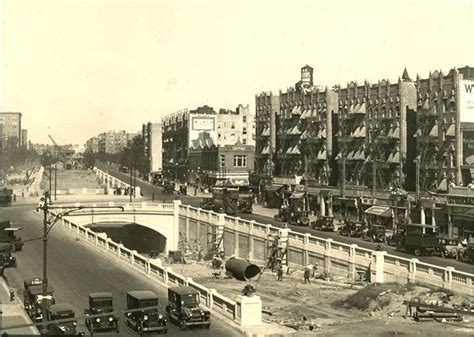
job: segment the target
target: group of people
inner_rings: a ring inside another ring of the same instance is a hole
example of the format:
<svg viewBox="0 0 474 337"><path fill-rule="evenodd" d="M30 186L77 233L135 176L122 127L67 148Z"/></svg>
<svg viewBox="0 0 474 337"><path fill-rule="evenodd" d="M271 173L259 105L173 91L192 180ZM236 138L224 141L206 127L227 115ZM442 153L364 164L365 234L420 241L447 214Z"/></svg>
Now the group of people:
<svg viewBox="0 0 474 337"><path fill-rule="evenodd" d="M318 268L318 263L314 264L310 264L306 266L305 267L303 273L304 282L305 284L309 284L311 283L310 278L314 278L316 276L316 272ZM277 281L283 281L284 267L281 263L277 269L276 273L277 279ZM290 267L286 266L286 274L289 275L289 268Z"/></svg>
<svg viewBox="0 0 474 337"><path fill-rule="evenodd" d="M129 195L133 194L133 187L128 187L124 188L118 187L116 186L114 189L114 195Z"/></svg>

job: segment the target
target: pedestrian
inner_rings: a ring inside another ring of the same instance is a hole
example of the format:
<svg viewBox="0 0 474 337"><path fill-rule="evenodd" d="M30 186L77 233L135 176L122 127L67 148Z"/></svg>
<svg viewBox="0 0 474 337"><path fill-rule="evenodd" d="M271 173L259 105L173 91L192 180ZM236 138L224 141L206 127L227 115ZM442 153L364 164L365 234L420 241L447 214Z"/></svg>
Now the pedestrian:
<svg viewBox="0 0 474 337"><path fill-rule="evenodd" d="M282 281L283 279L283 269L282 265L279 265L277 272L277 281Z"/></svg>
<svg viewBox="0 0 474 337"><path fill-rule="evenodd" d="M306 283L310 284L310 268L307 266L304 270L304 282L306 285Z"/></svg>

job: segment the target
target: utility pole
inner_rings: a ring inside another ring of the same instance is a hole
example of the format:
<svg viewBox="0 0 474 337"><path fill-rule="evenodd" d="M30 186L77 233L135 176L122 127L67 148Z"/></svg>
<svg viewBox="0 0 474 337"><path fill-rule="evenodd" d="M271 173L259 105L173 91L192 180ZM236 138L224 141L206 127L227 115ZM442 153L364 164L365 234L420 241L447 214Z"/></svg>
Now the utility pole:
<svg viewBox="0 0 474 337"><path fill-rule="evenodd" d="M47 243L48 237L47 239L48 229L48 200L50 197L50 193L45 191L44 198L44 202L43 209L44 213L43 220L43 276L43 294L42 294L44 298L42 302L42 320L44 324L42 326L42 332L48 332L46 323L47 321L47 301L45 298L47 295L48 282L47 277ZM50 174L51 172L51 164L50 166ZM50 183L51 185L51 178Z"/></svg>
<svg viewBox="0 0 474 337"><path fill-rule="evenodd" d="M49 167L49 194L50 192L49 196L52 192L52 162L50 162Z"/></svg>
<svg viewBox="0 0 474 337"><path fill-rule="evenodd" d="M133 165L130 165L130 181L129 198L131 204L132 202L132 191L131 191L133 183Z"/></svg>
<svg viewBox="0 0 474 337"><path fill-rule="evenodd" d="M57 198L57 163L55 163L54 172L55 172L54 177L55 182L54 183L54 199L56 202Z"/></svg>
<svg viewBox="0 0 474 337"><path fill-rule="evenodd" d="M342 158L342 173L341 190L341 197L343 197L345 196L345 192L346 186L345 187L346 179L346 165L345 158Z"/></svg>
<svg viewBox="0 0 474 337"><path fill-rule="evenodd" d="M377 171L376 165L376 161L375 158L372 162L372 196L375 200L376 192L376 169Z"/></svg>

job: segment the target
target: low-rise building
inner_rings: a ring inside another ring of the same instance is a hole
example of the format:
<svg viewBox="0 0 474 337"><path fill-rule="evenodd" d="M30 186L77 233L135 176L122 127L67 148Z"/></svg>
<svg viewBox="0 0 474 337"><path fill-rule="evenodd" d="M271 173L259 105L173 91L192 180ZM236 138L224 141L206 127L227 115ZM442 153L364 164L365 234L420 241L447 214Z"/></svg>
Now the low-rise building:
<svg viewBox="0 0 474 337"><path fill-rule="evenodd" d="M144 142L144 156L148 159L150 172L158 172L162 171L163 167L162 162L162 123L148 123L142 125L142 135Z"/></svg>

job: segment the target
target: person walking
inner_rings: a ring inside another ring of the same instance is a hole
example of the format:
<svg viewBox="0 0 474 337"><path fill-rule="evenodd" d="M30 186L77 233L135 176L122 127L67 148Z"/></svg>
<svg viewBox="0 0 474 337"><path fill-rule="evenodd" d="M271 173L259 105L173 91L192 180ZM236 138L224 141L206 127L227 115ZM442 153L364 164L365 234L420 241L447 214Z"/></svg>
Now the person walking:
<svg viewBox="0 0 474 337"><path fill-rule="evenodd" d="M304 281L305 285L306 283L310 284L311 283L310 280L310 274L311 272L309 267L307 267L309 266L305 267L304 272Z"/></svg>
<svg viewBox="0 0 474 337"><path fill-rule="evenodd" d="M282 281L283 279L283 269L282 265L279 265L277 272L277 281Z"/></svg>

